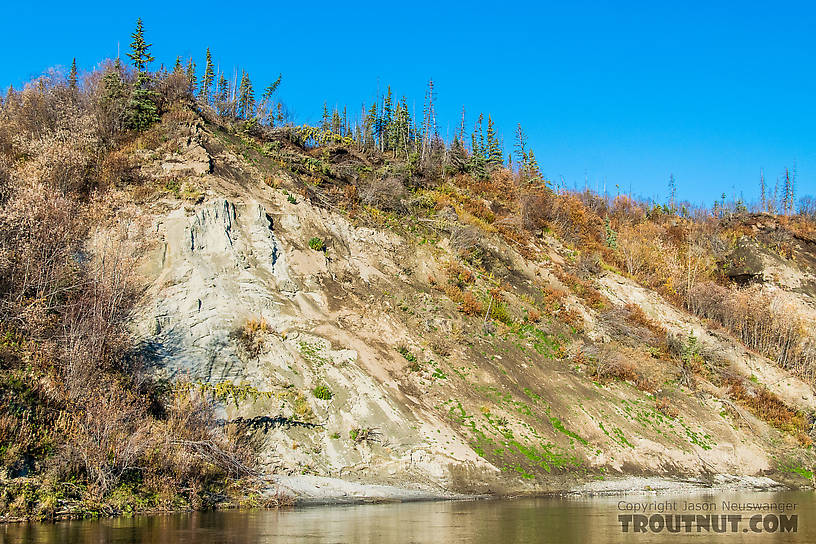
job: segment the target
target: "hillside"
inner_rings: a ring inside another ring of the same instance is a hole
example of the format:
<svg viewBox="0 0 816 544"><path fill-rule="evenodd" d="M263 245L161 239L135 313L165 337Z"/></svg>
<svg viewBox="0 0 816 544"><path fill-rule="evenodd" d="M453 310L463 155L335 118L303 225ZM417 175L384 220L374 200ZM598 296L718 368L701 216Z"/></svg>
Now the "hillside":
<svg viewBox="0 0 816 544"><path fill-rule="evenodd" d="M686 213L629 199L553 190L541 177L502 165L472 167L472 151L442 145L427 157L373 148L331 128L265 125L224 115L189 95L171 73L156 81L159 121L137 130L116 126L115 105L97 86L110 68L90 78L81 94L60 81L34 83L3 100L0 136L2 315L0 434L2 509L10 517L234 505L276 505L293 497L340 500L543 493L636 475L725 483L811 485L813 467L816 291L816 223L806 215L754 213L739 209Z"/></svg>

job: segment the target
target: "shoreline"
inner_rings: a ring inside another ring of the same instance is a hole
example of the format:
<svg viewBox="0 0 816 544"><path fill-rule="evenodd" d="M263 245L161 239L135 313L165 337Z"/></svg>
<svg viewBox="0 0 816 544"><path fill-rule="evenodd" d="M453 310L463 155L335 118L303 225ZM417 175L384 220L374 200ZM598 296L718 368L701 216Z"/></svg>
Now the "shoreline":
<svg viewBox="0 0 816 544"><path fill-rule="evenodd" d="M602 480L589 480L563 489L547 491L522 491L481 494L456 493L444 490L415 489L393 485L352 482L338 478L304 475L275 477L263 495L270 497L283 493L292 500L291 504L283 505L276 508L259 508L272 510L290 508L443 501L515 500L541 498L557 498L570 499L640 495L667 496L741 492L752 493L816 490L811 484L803 485L784 477L784 473L774 473L774 478L767 476L716 475L710 478L690 477L635 476L630 475ZM132 512L117 512L103 513L79 510L65 513L49 519L39 519L35 517L0 518L0 524L37 523L136 516L170 515L197 512L188 508L173 510L157 509ZM210 511L247 511L260 509L257 507L243 507L228 502Z"/></svg>

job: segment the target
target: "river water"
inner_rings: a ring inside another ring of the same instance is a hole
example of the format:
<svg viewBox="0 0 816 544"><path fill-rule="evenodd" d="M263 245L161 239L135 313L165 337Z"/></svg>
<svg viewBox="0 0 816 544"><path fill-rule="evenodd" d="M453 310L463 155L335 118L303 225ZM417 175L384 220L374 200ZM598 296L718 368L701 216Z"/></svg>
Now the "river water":
<svg viewBox="0 0 816 544"><path fill-rule="evenodd" d="M0 527L0 542L49 544L76 543L164 543L169 544L266 543L583 543L763 542L816 543L816 492L763 492L680 495L635 495L587 498L564 498L375 504L347 506L313 506L281 511L226 511L48 523L14 524ZM744 510L749 507L770 508L766 511Z"/></svg>

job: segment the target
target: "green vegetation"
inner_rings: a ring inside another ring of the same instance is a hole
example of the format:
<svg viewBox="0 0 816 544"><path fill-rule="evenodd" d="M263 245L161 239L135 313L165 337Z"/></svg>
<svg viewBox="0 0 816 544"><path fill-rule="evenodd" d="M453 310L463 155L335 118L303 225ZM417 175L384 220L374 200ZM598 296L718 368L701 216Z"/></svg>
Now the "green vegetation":
<svg viewBox="0 0 816 544"><path fill-rule="evenodd" d="M308 245L310 249L317 251L325 251L325 245L322 239L318 237L313 237L308 241Z"/></svg>
<svg viewBox="0 0 816 544"><path fill-rule="evenodd" d="M312 389L313 397L323 400L330 400L333 396L333 394L326 385L319 385Z"/></svg>

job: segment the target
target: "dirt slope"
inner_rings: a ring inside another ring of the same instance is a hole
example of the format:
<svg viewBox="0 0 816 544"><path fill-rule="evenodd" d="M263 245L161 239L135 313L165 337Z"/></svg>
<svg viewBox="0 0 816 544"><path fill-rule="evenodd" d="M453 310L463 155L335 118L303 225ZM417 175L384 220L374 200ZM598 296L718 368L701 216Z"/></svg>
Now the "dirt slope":
<svg viewBox="0 0 816 544"><path fill-rule="evenodd" d="M567 489L585 481L628 474L707 477L717 474L784 477L786 470L812 465L814 458L793 439L725 399L722 389L701 379L693 389L676 381L674 363L653 357L639 335L628 343L618 324L628 315L622 308L633 303L670 332L698 337L703 354L763 382L791 405L808 410L816 401L811 387L630 280L609 271L599 275L596 284L609 302L600 310L573 294L564 297L564 306L579 316L580 326L566 325L558 315L544 315L539 323L524 319L524 312L544 289L570 290L553 273L569 257L555 240L542 248L552 257L542 263L530 262L497 237L488 240L491 274L476 272L471 289L501 286L508 324L464 314L439 285L456 256L447 234L433 243L388 225L373 229L293 193L292 176L273 178L236 152L212 127L194 126L181 153L145 159L144 173L185 172L201 192L191 199L161 198L142 207L152 238L139 270L148 288L134 324L156 373L223 392L223 418L244 418L263 441L263 467L272 487L282 485L304 495L321 496L321 482L337 496L350 491L337 481L398 486L428 493L516 493ZM593 364L580 362L586 353L598 357L632 357L654 367L651 375L665 378L646 390L629 381L598 381L590 375ZM657 397L669 399L674 413L656 407ZM324 249L308 247L314 237L324 244Z"/></svg>

